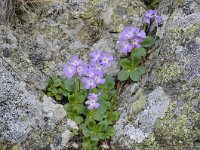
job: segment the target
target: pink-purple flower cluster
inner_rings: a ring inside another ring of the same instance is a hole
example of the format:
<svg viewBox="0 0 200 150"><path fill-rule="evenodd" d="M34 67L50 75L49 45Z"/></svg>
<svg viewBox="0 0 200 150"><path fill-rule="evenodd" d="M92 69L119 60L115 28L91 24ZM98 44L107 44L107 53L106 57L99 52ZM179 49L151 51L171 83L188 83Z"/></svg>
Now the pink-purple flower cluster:
<svg viewBox="0 0 200 150"><path fill-rule="evenodd" d="M73 78L75 74L79 74L78 75L83 83L85 88L88 89L92 88L91 89L95 88L98 84L104 84L106 80L102 77L104 77L105 69L111 66L111 63L113 59L113 56L106 52L100 51L102 50L96 50L98 51L91 52L90 55L90 63L89 65L83 62L83 60L79 59L77 55L73 56L71 62L64 66L64 71L65 75L69 78Z"/></svg>
<svg viewBox="0 0 200 150"><path fill-rule="evenodd" d="M101 105L96 101L98 101L98 97L100 94L91 93L88 95L88 99L85 103L87 106L88 104L88 109L91 110L96 108L96 109Z"/></svg>
<svg viewBox="0 0 200 150"><path fill-rule="evenodd" d="M125 27L125 28L120 34L119 38L119 42L121 46L122 50L122 54L123 53L131 52L133 48L141 48L141 44L140 43L144 40L142 39L146 38L146 32L145 34L144 30L141 30L137 28L131 27Z"/></svg>
<svg viewBox="0 0 200 150"><path fill-rule="evenodd" d="M161 23L162 19L162 17L158 15L158 14L157 10L155 10L149 9L149 10L145 12L143 20L144 23L150 24L150 21L153 19L155 19L157 23Z"/></svg>

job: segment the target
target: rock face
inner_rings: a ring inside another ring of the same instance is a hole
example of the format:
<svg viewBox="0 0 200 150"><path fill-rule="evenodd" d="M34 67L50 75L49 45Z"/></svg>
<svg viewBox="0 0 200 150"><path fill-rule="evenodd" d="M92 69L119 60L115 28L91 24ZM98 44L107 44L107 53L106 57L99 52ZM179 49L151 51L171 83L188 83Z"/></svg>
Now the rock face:
<svg viewBox="0 0 200 150"><path fill-rule="evenodd" d="M122 96L119 109L122 114L119 120L115 126L117 130L117 134L113 140L113 149L117 149L158 150L173 150L178 149L189 150L187 149L196 150L200 149L200 112L199 114L200 96L200 44L199 38L200 32L200 19L199 15L200 11L200 4L198 1L186 0L181 1L167 0L162 0L159 7L159 10L164 19L164 24L162 28L157 31L157 36L160 37L160 42L157 48L150 55L146 63L147 73L143 77L141 84L133 84L125 90Z"/></svg>
<svg viewBox="0 0 200 150"><path fill-rule="evenodd" d="M63 76L62 70L63 64L67 63L73 54L78 53L83 59L87 60L89 51L100 49L107 51L115 55L115 61L111 70L107 70L109 74L116 75L119 70L120 49L116 44L119 32L123 30L124 26L131 25L137 27L141 27L141 19L146 7L141 0L117 0L113 1L105 0L98 1L80 0L67 0L36 4L28 9L16 8L14 13L8 22L8 15L12 9L11 1L7 2L4 0L0 4L0 12L4 10L0 15L0 106L0 149L21 149L25 150L46 149L72 149L72 145L79 146L71 140L72 138L71 128L77 128L76 124L65 117L65 113L62 106L56 103L50 98L46 96L42 91L46 89L48 77L55 74ZM199 15L200 11L200 3L196 0L161 0L159 10L164 19L162 27L157 30L157 36L160 38L157 45L146 61L146 73L142 78L141 83L134 83L127 87L121 96L119 107L121 114L120 120L116 124L117 134L112 140L111 144L112 148L121 150L129 149L154 150L161 149L168 150L181 149L186 150L191 149L198 150L200 146L200 72L199 68L200 64L199 58L200 54L200 19Z"/></svg>
<svg viewBox="0 0 200 150"><path fill-rule="evenodd" d="M107 0L100 1L78 0L64 0L62 1L54 0L48 3L29 3L26 5L18 0L15 12L8 20L10 14L14 11L14 1L1 0L0 3L0 94L0 102L1 106L0 119L0 149L21 149L25 150L48 149L72 149L71 145L78 146L71 137L71 128L77 128L77 126L73 121L66 118L65 113L62 106L56 103L50 98L47 97L43 92L46 88L48 78L53 75L58 75L63 76L62 68L64 64L68 62L73 54L78 53L83 59L87 60L89 51L100 49L107 51L116 55L116 59L111 70L107 72L115 76L119 69L118 58L119 60L118 50L115 43L119 33L126 24L141 26L137 22L145 11L145 7L143 3L136 0L131 2L118 0L111 2Z"/></svg>

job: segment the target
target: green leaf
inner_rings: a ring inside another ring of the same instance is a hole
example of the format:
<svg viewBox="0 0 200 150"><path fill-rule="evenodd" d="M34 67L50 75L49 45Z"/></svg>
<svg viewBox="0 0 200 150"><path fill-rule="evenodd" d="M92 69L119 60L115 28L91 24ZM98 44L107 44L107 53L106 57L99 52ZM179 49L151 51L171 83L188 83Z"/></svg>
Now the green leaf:
<svg viewBox="0 0 200 150"><path fill-rule="evenodd" d="M51 92L52 90L52 94L56 95L58 92L56 88L52 88Z"/></svg>
<svg viewBox="0 0 200 150"><path fill-rule="evenodd" d="M84 96L86 95L78 95L77 100L78 103L83 103L84 102L86 97Z"/></svg>
<svg viewBox="0 0 200 150"><path fill-rule="evenodd" d="M135 54L134 52L135 57L139 57L140 59L141 56L145 56L146 54L146 50L143 48L138 48L137 50L136 48Z"/></svg>
<svg viewBox="0 0 200 150"><path fill-rule="evenodd" d="M140 75L138 71L134 70L134 71L130 73L130 77L132 81L139 81L140 77Z"/></svg>
<svg viewBox="0 0 200 150"><path fill-rule="evenodd" d="M71 111L73 106L69 103L66 103L64 106L65 111L69 112L70 111Z"/></svg>
<svg viewBox="0 0 200 150"><path fill-rule="evenodd" d="M106 134L104 133L99 133L98 135L99 139L103 139L102 140L106 139Z"/></svg>
<svg viewBox="0 0 200 150"><path fill-rule="evenodd" d="M93 141L98 142L99 140L99 139L98 135L92 135L91 137L91 141Z"/></svg>
<svg viewBox="0 0 200 150"><path fill-rule="evenodd" d="M141 59L140 57L134 57L134 67L137 67L140 65ZM132 68L134 69L136 68Z"/></svg>
<svg viewBox="0 0 200 150"><path fill-rule="evenodd" d="M48 92L47 95L48 97L52 97L53 96L52 92Z"/></svg>
<svg viewBox="0 0 200 150"><path fill-rule="evenodd" d="M52 86L54 82L53 81L51 77L49 80L48 78L48 86Z"/></svg>
<svg viewBox="0 0 200 150"><path fill-rule="evenodd" d="M73 79L67 79L66 81L65 79L64 85L65 89L70 92L73 92L75 84Z"/></svg>
<svg viewBox="0 0 200 150"><path fill-rule="evenodd" d="M91 130L95 130L96 124L95 120L91 118L89 119L87 124L89 129Z"/></svg>
<svg viewBox="0 0 200 150"><path fill-rule="evenodd" d="M84 123L80 125L80 129L83 130L87 130L87 126L86 123Z"/></svg>
<svg viewBox="0 0 200 150"><path fill-rule="evenodd" d="M138 74L142 74L141 75L145 73L145 68L142 66L137 67L136 70L140 73Z"/></svg>
<svg viewBox="0 0 200 150"><path fill-rule="evenodd" d="M131 67L131 63L130 60L129 60L126 58L120 60L120 64L123 69L129 69Z"/></svg>
<svg viewBox="0 0 200 150"><path fill-rule="evenodd" d="M107 128L109 124L107 120L103 121L102 121L97 124L97 126L101 127L100 128L100 131L105 131Z"/></svg>
<svg viewBox="0 0 200 150"><path fill-rule="evenodd" d="M62 88L58 88L57 91L58 89L58 94L60 94L61 96L62 92Z"/></svg>
<svg viewBox="0 0 200 150"><path fill-rule="evenodd" d="M118 120L120 116L119 112L115 111L110 114L108 119L112 121L117 121Z"/></svg>
<svg viewBox="0 0 200 150"><path fill-rule="evenodd" d="M86 128L83 130L82 131L84 136L86 137L90 137L92 134L90 130Z"/></svg>
<svg viewBox="0 0 200 150"><path fill-rule="evenodd" d="M128 79L130 74L129 73L129 72L125 70L121 70L118 74L118 78L120 81L124 81Z"/></svg>
<svg viewBox="0 0 200 150"><path fill-rule="evenodd" d="M79 125L85 120L80 116L75 116L74 121Z"/></svg>
<svg viewBox="0 0 200 150"><path fill-rule="evenodd" d="M54 84L53 85L54 87L58 87L61 86L62 82L61 79L57 78L58 79L54 80Z"/></svg>
<svg viewBox="0 0 200 150"><path fill-rule="evenodd" d="M83 114L87 108L85 108L87 107L81 104L77 104L75 107L77 108L78 112L78 114Z"/></svg>
<svg viewBox="0 0 200 150"><path fill-rule="evenodd" d="M62 99L61 95L55 95L56 99L57 101L58 99L58 101Z"/></svg>
<svg viewBox="0 0 200 150"><path fill-rule="evenodd" d="M68 98L69 102L75 104L76 102L76 97L73 95L68 95Z"/></svg>
<svg viewBox="0 0 200 150"><path fill-rule="evenodd" d="M116 132L114 128L115 127L109 126L108 127L106 133L106 134L110 136L114 136Z"/></svg>
<svg viewBox="0 0 200 150"><path fill-rule="evenodd" d="M144 46L145 48L148 47L152 47L153 46L155 42L153 37L149 36L147 36L143 41L141 44L143 48Z"/></svg>
<svg viewBox="0 0 200 150"><path fill-rule="evenodd" d="M74 128L72 130L73 135L78 135L78 129Z"/></svg>
<svg viewBox="0 0 200 150"><path fill-rule="evenodd" d="M94 116L93 116L95 120L100 121L104 118L103 117L101 113L99 113L95 112Z"/></svg>
<svg viewBox="0 0 200 150"><path fill-rule="evenodd" d="M107 90L110 90L114 88L115 84L114 79L111 77L107 76L106 78L106 82L105 85Z"/></svg>
<svg viewBox="0 0 200 150"><path fill-rule="evenodd" d="M68 97L68 93L69 94L67 91L63 90L62 90L62 94L66 97Z"/></svg>

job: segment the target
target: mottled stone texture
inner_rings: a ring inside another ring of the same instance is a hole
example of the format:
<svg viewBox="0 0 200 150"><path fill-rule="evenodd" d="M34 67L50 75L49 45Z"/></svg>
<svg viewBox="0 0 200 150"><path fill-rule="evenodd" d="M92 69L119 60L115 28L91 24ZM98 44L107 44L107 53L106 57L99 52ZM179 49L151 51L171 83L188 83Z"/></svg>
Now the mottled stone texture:
<svg viewBox="0 0 200 150"><path fill-rule="evenodd" d="M88 52L93 50L100 49L107 51L115 55L116 59L111 70L107 70L109 74L116 75L119 69L118 61L119 57L118 48L115 43L119 32L123 29L125 25L134 25L141 26L141 23L137 24L145 10L144 4L139 0L117 0L113 1L105 0L97 0L93 1L87 0L52 0L48 2L42 1L33 1L26 6L22 5L15 8L15 12L11 17L10 13L14 8L11 2L12 1L0 0L0 106L0 150L19 150L17 149L27 150L72 149L70 145L78 146L71 137L70 128L78 128L75 123L65 117L65 113L61 105L56 104L52 99L47 97L43 92L46 88L47 84L47 79L51 76L56 74L63 77L62 66L69 61L72 55L76 53L80 55L84 60L88 60ZM16 0L12 0L13 4Z"/></svg>
<svg viewBox="0 0 200 150"><path fill-rule="evenodd" d="M29 9L16 9L15 13L10 17L10 21L5 23L12 9L7 0L2 0L3 4L0 8L8 6L0 16L0 119L0 150L19 150L17 149L28 150L73 149L71 145L80 146L73 142L73 139L69 128L77 128L76 124L65 117L63 108L42 92L46 89L48 77L54 74L59 75L63 77L62 68L64 63L68 62L73 54L78 53L84 60L88 60L88 52L98 49L102 49L115 55L115 60L112 69L108 70L109 74L116 75L119 69L119 59L121 55L118 45L116 43L119 32L123 30L124 26L131 25L137 27L141 27L141 19L146 7L141 0L65 0L61 1L53 0L48 3L43 3L35 4ZM157 44L148 57L145 64L146 68L146 73L142 78L141 83L133 83L124 90L119 103L119 109L121 116L115 127L117 130L117 135L112 139L111 147L116 150L123 150L127 149L140 150L198 150L200 147L200 80L200 16L200 5L198 0L161 0L159 11L163 17L163 26L157 30ZM155 31L153 25L150 31Z"/></svg>
<svg viewBox="0 0 200 150"><path fill-rule="evenodd" d="M191 0L161 0L159 11L164 18L163 27L157 32L157 36L161 38L157 48L150 55L146 63L147 72L143 77L142 82L138 84L134 84L127 88L124 93L123 92L119 110L123 113L116 125L117 133L112 142L113 144L113 149L160 150L200 150L200 115L199 111L200 95L200 39L199 41L200 33L200 5L199 1Z"/></svg>

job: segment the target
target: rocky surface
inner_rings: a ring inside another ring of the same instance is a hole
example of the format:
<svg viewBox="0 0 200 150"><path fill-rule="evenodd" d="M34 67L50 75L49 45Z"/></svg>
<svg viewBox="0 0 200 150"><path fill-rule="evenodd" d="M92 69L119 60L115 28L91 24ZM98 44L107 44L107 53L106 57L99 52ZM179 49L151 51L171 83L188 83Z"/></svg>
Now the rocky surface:
<svg viewBox="0 0 200 150"><path fill-rule="evenodd" d="M169 150L181 149L186 150L196 150L200 149L200 115L199 111L200 99L200 63L199 59L200 55L200 44L199 40L200 30L200 19L199 15L200 11L200 5L198 1L186 0L180 1L162 0L159 7L159 10L164 19L163 27L157 31L157 35L160 39L160 43L156 49L150 55L146 63L147 73L143 77L141 84L133 84L127 88L123 94L119 109L122 114L119 120L115 126L118 132L113 140L113 149L128 149L147 150L151 149L156 150L158 149Z"/></svg>
<svg viewBox="0 0 200 150"><path fill-rule="evenodd" d="M119 69L119 59L121 55L117 44L116 44L119 32L127 25L132 25L137 27L141 26L140 21L146 7L141 0L117 0L113 1L107 0L67 0L59 1L55 0L48 3L35 4L28 9L16 8L14 13L7 22L8 16L12 9L10 3L4 3L7 7L0 5L1 10L5 10L0 15L0 107L0 149L13 150L24 149L32 150L39 149L71 149L78 146L73 140L71 130L78 127L75 123L65 117L65 113L62 106L58 104L44 94L47 84L47 79L51 76L56 74L63 77L62 66L68 62L73 54L78 53L83 59L87 60L89 51L100 49L107 51L115 55L115 59L112 69L107 71L110 75L116 75ZM120 120L116 124L117 134L112 140L111 145L113 149L123 149L154 150L161 149L168 150L181 149L185 150L191 149L198 150L200 146L200 87L200 72L199 68L200 64L199 58L200 52L200 19L199 15L200 11L200 3L196 0L161 0L159 11L162 15L164 19L162 27L157 30L158 43L149 56L145 64L147 69L141 83L134 83L127 87L121 96L119 107L121 114Z"/></svg>
<svg viewBox="0 0 200 150"><path fill-rule="evenodd" d="M116 55L112 69L107 72L115 76L119 69L118 58L119 60L118 49L115 44L118 34L125 25L131 24L139 26L138 21L145 11L145 7L143 3L136 0L131 2L118 0L112 2L107 0L100 1L78 0L67 0L59 1L55 0L47 3L28 3L28 7L19 1L17 6L14 11L12 1L0 1L1 12L0 17L0 88L1 115L0 122L1 124L0 149L26 149L30 150L41 149L72 149L71 146L77 148L78 144L73 141L71 132L72 128L78 128L75 123L65 117L65 113L62 106L56 103L42 92L46 89L47 84L47 80L50 76L55 75L63 76L62 68L64 64L68 62L73 54L78 53L83 59L87 60L89 51L98 49L102 49ZM15 12L12 16L8 20L10 12Z"/></svg>

